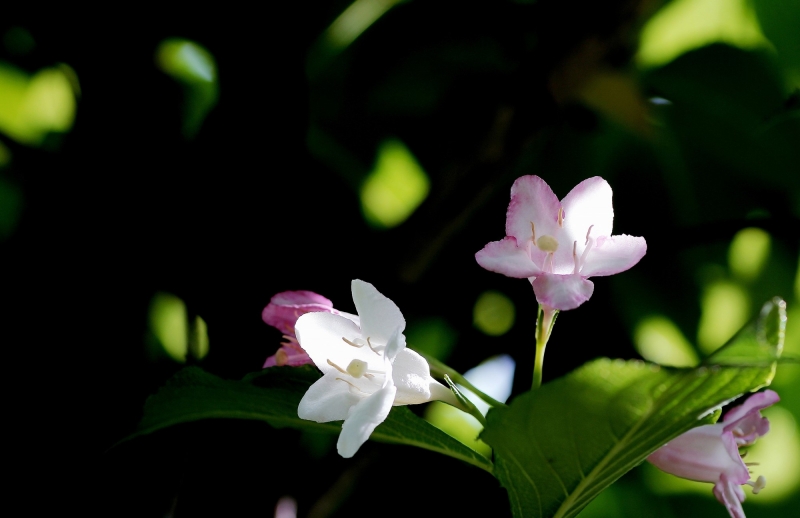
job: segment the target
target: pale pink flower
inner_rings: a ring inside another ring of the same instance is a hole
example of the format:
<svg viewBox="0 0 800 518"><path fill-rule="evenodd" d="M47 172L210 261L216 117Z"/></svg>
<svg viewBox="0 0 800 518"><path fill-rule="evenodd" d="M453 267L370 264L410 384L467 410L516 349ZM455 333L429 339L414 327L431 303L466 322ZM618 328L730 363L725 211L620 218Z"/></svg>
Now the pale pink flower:
<svg viewBox="0 0 800 518"><path fill-rule="evenodd" d="M295 327L296 321L301 315L311 312L325 312L341 315L357 322L357 316L335 310L331 301L325 297L310 291L298 290L281 292L273 296L262 312L262 319L269 325L276 328L282 332L284 340L276 353L266 359L263 368L286 365L297 366L314 363L297 341Z"/></svg>
<svg viewBox="0 0 800 518"><path fill-rule="evenodd" d="M477 262L486 269L512 277L527 278L531 281L537 300L541 305L559 310L574 309L591 297L594 286L588 278L594 276L608 276L627 270L637 263L647 251L644 238L625 235L611 236L613 219L612 191L608 183L600 177L589 178L578 184L561 202L542 178L530 175L518 178L512 186L510 203L507 211L506 238L491 242L475 255Z"/></svg>
<svg viewBox="0 0 800 518"><path fill-rule="evenodd" d="M739 452L739 447L750 445L759 437L769 432L769 423L767 418L761 416L759 411L779 401L779 395L770 389L750 396L742 405L735 407L726 413L722 421L712 425L704 425L690 430L672 440L650 455L647 460L665 472L691 480L714 483L713 494L726 508L732 518L746 518L741 504L746 498L741 486L748 485L753 486L753 493L758 493L767 483L762 475L755 482L751 481L749 468L743 461Z"/></svg>

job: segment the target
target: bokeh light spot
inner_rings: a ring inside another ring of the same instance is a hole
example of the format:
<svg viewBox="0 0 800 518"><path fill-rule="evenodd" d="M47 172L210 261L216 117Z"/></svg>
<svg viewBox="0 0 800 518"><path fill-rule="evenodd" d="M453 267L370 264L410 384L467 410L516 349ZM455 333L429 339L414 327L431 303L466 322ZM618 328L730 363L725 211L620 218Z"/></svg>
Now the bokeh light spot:
<svg viewBox="0 0 800 518"><path fill-rule="evenodd" d="M168 293L158 292L153 298L150 305L149 320L151 330L169 357L181 363L185 362L188 349L188 339L187 310L184 302L177 296Z"/></svg>
<svg viewBox="0 0 800 518"><path fill-rule="evenodd" d="M698 344L704 353L711 353L727 341L747 322L750 312L750 302L747 293L737 284L727 281L715 281L705 288L701 297L701 316L698 328Z"/></svg>
<svg viewBox="0 0 800 518"><path fill-rule="evenodd" d="M361 188L360 196L363 211L367 222L376 227L390 228L398 225L405 221L427 197L429 190L429 178L411 153L401 141L391 139L383 142L379 148L375 167L365 180Z"/></svg>
<svg viewBox="0 0 800 518"><path fill-rule="evenodd" d="M662 365L678 367L695 367L699 361L698 355L676 325L668 318L661 316L648 316L637 324L634 334L635 347L644 359Z"/></svg>
<svg viewBox="0 0 800 518"><path fill-rule="evenodd" d="M743 229L734 236L728 252L728 261L732 273L739 278L746 281L752 281L761 273L770 253L771 239L770 235L762 229L752 227Z"/></svg>
<svg viewBox="0 0 800 518"><path fill-rule="evenodd" d="M746 49L770 46L769 42L762 33L750 1L744 0L674 0L666 5L647 22L641 33L637 62L644 67L653 67L663 65L685 52L716 42L722 42Z"/></svg>
<svg viewBox="0 0 800 518"><path fill-rule="evenodd" d="M486 291L479 296L475 304L473 312L473 317L474 325L485 334L492 336L499 336L504 334L510 330L514 323L515 319L515 307L512 301L505 295L496 291Z"/></svg>
<svg viewBox="0 0 800 518"><path fill-rule="evenodd" d="M75 118L76 108L77 76L72 69L63 64L57 67L43 69L32 76L8 64L0 63L0 131L22 144L33 146L40 146L49 132L63 133L70 130Z"/></svg>
<svg viewBox="0 0 800 518"><path fill-rule="evenodd" d="M457 337L456 330L442 318L429 318L427 319L410 321L405 332L408 345L415 350L426 354L442 361L445 361L454 347Z"/></svg>

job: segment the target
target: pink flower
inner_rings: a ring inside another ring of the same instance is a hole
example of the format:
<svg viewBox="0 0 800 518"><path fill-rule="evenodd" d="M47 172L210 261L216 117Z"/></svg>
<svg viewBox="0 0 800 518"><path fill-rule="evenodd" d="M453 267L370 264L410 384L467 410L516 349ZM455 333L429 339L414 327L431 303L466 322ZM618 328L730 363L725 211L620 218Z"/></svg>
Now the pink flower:
<svg viewBox="0 0 800 518"><path fill-rule="evenodd" d="M297 366L314 363L298 343L295 332L295 323L301 315L311 312L325 312L341 315L357 322L357 316L335 310L331 301L320 295L310 291L299 290L282 292L273 296L262 312L262 319L269 325L276 328L282 332L284 340L276 353L266 359L263 368L286 365Z"/></svg>
<svg viewBox="0 0 800 518"><path fill-rule="evenodd" d="M677 437L650 455L647 460L665 472L687 479L714 483L713 495L726 507L732 518L746 518L741 503L746 499L741 485L752 485L754 493L758 493L767 483L762 475L754 482L750 481L750 472L739 453L739 447L752 444L757 438L767 433L769 429L768 419L761 416L760 410L770 406L780 400L776 392L769 390L753 395L742 404L728 411L721 422L694 428Z"/></svg>
<svg viewBox="0 0 800 518"><path fill-rule="evenodd" d="M644 238L625 235L611 236L613 219L612 192L607 182L599 177L590 178L580 183L560 202L548 185L539 176L522 176L516 180L511 189L511 200L507 211L506 238L491 242L476 254L476 260L483 268L512 277L527 278L531 281L537 300L541 305L560 310L574 309L590 298L594 287L588 277L612 275L627 270L637 263L647 251Z"/></svg>

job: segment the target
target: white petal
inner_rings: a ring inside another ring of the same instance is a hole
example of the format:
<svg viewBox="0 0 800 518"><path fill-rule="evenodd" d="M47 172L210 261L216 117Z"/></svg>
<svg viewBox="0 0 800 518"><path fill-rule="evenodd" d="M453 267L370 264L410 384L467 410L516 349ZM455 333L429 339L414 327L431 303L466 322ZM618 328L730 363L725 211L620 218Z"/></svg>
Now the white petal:
<svg viewBox="0 0 800 518"><path fill-rule="evenodd" d="M563 275L543 274L536 278L532 283L536 298L539 303L561 310L567 310L574 309L590 298L593 292L594 284L578 275Z"/></svg>
<svg viewBox="0 0 800 518"><path fill-rule="evenodd" d="M647 247L644 238L625 235L620 235L607 238L600 238L595 247L588 251L585 263L581 269L580 274L584 277L612 275L626 270L638 263L641 258L645 255Z"/></svg>
<svg viewBox="0 0 800 518"><path fill-rule="evenodd" d="M577 241L577 252L580 257L585 244L587 231L592 226L592 237L610 236L612 232L613 219L612 190L608 183L600 177L594 177L583 181L570 191L562 201L564 212L563 232L564 238L559 238L571 257L573 241Z"/></svg>
<svg viewBox="0 0 800 518"><path fill-rule="evenodd" d="M430 368L426 360L413 350L405 348L397 356L393 365L393 377L394 383L397 387L397 394L395 405L417 404L426 402L431 400L431 384L439 384L430 375Z"/></svg>
<svg viewBox="0 0 800 518"><path fill-rule="evenodd" d="M503 274L510 277L521 278L525 278L534 276L542 271L531 259L526 249L518 247L516 239L512 237L507 237L502 240L491 242L486 245L483 249L476 253L476 260L480 266L490 271Z"/></svg>
<svg viewBox="0 0 800 518"><path fill-rule="evenodd" d="M396 328L391 335L386 345L384 352L385 358L390 362L394 362L397 355L405 348L406 344L405 336L402 333L400 328Z"/></svg>
<svg viewBox="0 0 800 518"><path fill-rule="evenodd" d="M336 379L337 375L327 374L310 386L298 405L298 416L303 419L319 422L326 422L346 419L351 408L361 401L366 398L366 394L360 393L345 382Z"/></svg>
<svg viewBox="0 0 800 518"><path fill-rule="evenodd" d="M337 450L342 457L349 458L353 456L360 447L370 436L376 427L386 419L394 401L396 389L392 383L379 390L369 397L364 399L352 408L350 414L344 422L337 444Z"/></svg>
<svg viewBox="0 0 800 518"><path fill-rule="evenodd" d="M361 330L364 338L370 337L373 342L383 345L387 343L392 332L397 328L402 332L405 328L405 319L396 304L379 292L372 284L357 279L352 281L351 288L353 298L361 323Z"/></svg>
<svg viewBox="0 0 800 518"><path fill-rule="evenodd" d="M350 340L361 337L361 330L350 320L342 316L329 313L315 312L303 315L299 318L295 326L296 333L299 344L308 354L317 367L324 373L341 373L327 362L331 361L344 370L353 359L358 359L367 363L369 369L384 369L382 356L372 351L367 345L358 348L347 344L342 338L346 338Z"/></svg>

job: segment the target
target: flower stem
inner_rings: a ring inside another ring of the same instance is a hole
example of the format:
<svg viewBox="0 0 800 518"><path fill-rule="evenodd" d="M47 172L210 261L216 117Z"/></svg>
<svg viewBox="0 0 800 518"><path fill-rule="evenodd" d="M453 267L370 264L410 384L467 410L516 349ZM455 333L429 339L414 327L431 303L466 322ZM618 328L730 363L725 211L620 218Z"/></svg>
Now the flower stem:
<svg viewBox="0 0 800 518"><path fill-rule="evenodd" d="M532 390L538 389L542 383L542 374L545 349L550 336L557 316L559 311L551 307L540 304L537 316L535 339L536 343L535 359L533 375Z"/></svg>
<svg viewBox="0 0 800 518"><path fill-rule="evenodd" d="M438 378L443 379L446 375L454 382L466 388L492 407L501 406L505 406L503 402L498 401L479 390L457 371L436 359L426 354L420 352L419 354L429 363L431 370L431 375Z"/></svg>

